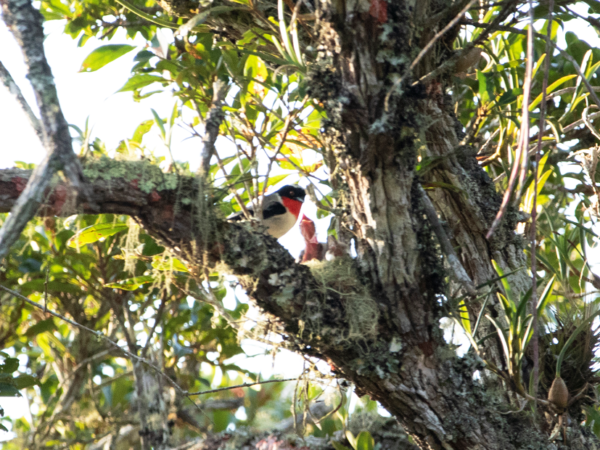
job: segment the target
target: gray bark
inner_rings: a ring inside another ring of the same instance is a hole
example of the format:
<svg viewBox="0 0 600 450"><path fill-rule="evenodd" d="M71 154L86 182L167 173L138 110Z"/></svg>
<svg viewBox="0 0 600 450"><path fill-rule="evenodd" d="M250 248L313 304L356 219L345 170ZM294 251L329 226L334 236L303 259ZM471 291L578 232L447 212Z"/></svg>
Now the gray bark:
<svg viewBox="0 0 600 450"><path fill-rule="evenodd" d="M499 414L511 406L505 401L506 387L490 376L485 385L473 375L484 370L482 361L471 354L459 359L443 340L438 322L449 299L444 262L426 210L421 183L440 181L456 189L437 188L427 193L450 231L450 239L469 278L477 285L496 277L491 260L510 271L525 265L520 241L513 232L517 216L513 210L489 241L485 237L501 202L491 181L478 165L472 148L460 146L460 130L444 97L444 75L455 59L442 39L410 73L406 72L419 47L424 47L433 34L431 17L451 19L465 4L449 6L443 1L386 2L387 19L383 21L370 13L370 1L336 2L318 1L317 22L319 59L311 68L310 95L324 103L329 121L324 125L333 184L342 194L349 214L344 220L356 243L358 257L350 265L366 298L375 303L378 313L373 333L349 335L352 318L347 315L348 295L324 285L306 266L298 265L273 238L256 232L250 224L230 224L217 217L209 190L194 179L165 174L143 162L96 161L86 167L87 180L83 186L91 192L89 203L78 198L76 189L58 182L46 191L41 215L69 215L75 213L127 213L143 224L147 231L189 264L192 274L207 266L220 268L238 276L248 293L285 333L288 347L331 362L339 375L355 383L358 394L368 394L394 415L422 449L559 449L559 445L548 441L548 431L527 413ZM29 171L0 171L0 212L10 211L20 194L19 186L30 177ZM577 424L572 424L569 443L560 448L596 448L598 442ZM416 172L416 161L425 157L439 158L440 164L425 175ZM486 357L502 368L502 361L492 338L486 343ZM526 291L529 281L522 270L510 278L515 290ZM502 15L507 16L514 1L508 1ZM398 75L404 80L398 87L393 83Z"/></svg>

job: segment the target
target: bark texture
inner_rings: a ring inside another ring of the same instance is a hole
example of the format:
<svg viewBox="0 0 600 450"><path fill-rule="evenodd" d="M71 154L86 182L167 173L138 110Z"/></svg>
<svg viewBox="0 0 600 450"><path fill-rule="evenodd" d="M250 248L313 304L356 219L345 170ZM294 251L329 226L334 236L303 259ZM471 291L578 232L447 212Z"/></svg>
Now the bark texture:
<svg viewBox="0 0 600 450"><path fill-rule="evenodd" d="M359 308L374 308L372 328L358 327L350 311L351 293L331 288L305 266L299 265L276 241L248 224L233 224L220 219L212 203L210 189L195 179L164 173L147 163L104 160L88 162L85 168L89 201L79 198L75 189L58 181L48 189L40 215L70 215L76 213L114 213L131 215L198 274L207 266L237 275L248 293L265 312L272 314L291 348L329 361L340 375L356 384L358 394L368 394L394 415L422 449L449 450L559 449L559 444L550 441L527 413L499 414L508 408L506 389L494 377L476 377L483 369L482 361L470 354L460 359L444 341L438 323L461 288L459 283L446 284L444 257L427 216L423 196L428 194L445 223L459 259L476 286L496 276L491 259L509 272L526 264L520 242L513 231L517 216L513 210L490 241L485 236L501 203L491 180L478 165L472 148L460 145L461 131L445 99L444 63L452 60L451 37L440 39L410 74L410 63L435 34L431 19L437 16L440 29L465 3L452 4L444 0L389 2L379 0L347 2L323 0L315 4L318 59L311 67L310 95L325 104L328 120L323 125L328 147L332 184L341 192L346 212L342 223L354 238L358 258L339 261L346 273L352 273L363 302ZM9 212L32 174L27 170L0 171L0 212ZM573 423L569 443L560 448L597 448L597 441ZM494 339L487 340L486 355L502 369L503 364ZM511 277L515 290L527 290L528 281L523 270ZM425 174L418 171L418 162L434 157L439 164ZM452 189L438 187L424 194L421 185L440 186L444 184ZM416 82L421 76L429 80L426 84ZM174 11L180 2L168 2ZM428 76L434 69L439 76Z"/></svg>
<svg viewBox="0 0 600 450"><path fill-rule="evenodd" d="M128 214L138 219L152 235L158 238L194 267L204 265L217 266L239 276L244 286L260 307L274 316L287 335L289 346L330 361L342 376L356 383L358 391L379 401L400 420L404 427L423 448L466 449L499 449L526 448L533 440L539 443L535 448L558 448L517 415L505 417L498 414L500 398L473 379L473 372L482 369L481 361L471 357L459 359L443 343L436 324L438 299L428 299L428 275L420 274L421 286L413 287L411 278L405 278L398 294L391 299L386 296L386 288L372 287L371 291L381 310L376 336L349 337L344 295L323 286L305 266L296 264L288 252L269 236L260 233L248 224L231 224L212 217L207 232L206 221L198 218L198 205L206 198L196 179L164 174L146 163L105 160L86 165L85 173L88 177L95 205L92 210L86 202L77 203L75 190L59 181L47 193L44 208L38 214L47 215L95 212L98 206L102 212ZM9 211L31 172L22 170L0 171L0 212ZM377 253L364 242L361 255L371 255L371 264L378 264ZM370 287L380 278L366 273L361 279ZM422 239L413 224L410 228L415 240ZM396 310L392 309L394 301L403 302ZM433 252L431 235L425 235ZM399 283L394 279L384 278L386 283ZM423 325L429 316L431 320L427 327Z"/></svg>

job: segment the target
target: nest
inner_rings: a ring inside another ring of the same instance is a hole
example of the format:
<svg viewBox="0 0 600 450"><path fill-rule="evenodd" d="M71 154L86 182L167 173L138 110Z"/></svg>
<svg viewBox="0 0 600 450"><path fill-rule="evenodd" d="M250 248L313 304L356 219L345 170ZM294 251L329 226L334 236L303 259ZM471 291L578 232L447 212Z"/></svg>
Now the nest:
<svg viewBox="0 0 600 450"><path fill-rule="evenodd" d="M340 296L344 312L343 320L347 323L348 328L344 335L338 337L338 342L348 344L359 339L370 340L376 336L379 316L379 309L369 290L361 280L351 257L340 257L330 261L311 261L305 264L310 268L313 275L320 283L320 288L314 292L317 302L309 302L312 306L310 314L311 331L317 332L316 328L322 328L323 323L319 324L319 319L323 321L322 309L326 304L328 296L332 292Z"/></svg>

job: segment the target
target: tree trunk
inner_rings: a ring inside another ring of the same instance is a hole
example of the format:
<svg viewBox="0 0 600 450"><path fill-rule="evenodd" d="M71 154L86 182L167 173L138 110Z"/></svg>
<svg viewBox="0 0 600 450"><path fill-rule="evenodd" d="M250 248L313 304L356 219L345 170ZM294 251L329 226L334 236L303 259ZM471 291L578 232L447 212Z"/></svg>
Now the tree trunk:
<svg viewBox="0 0 600 450"><path fill-rule="evenodd" d="M250 224L231 224L214 217L209 189L200 187L197 180L166 174L144 162L104 161L89 163L85 170L95 204L101 212L133 215L153 235L189 263L192 275L209 266L235 274L259 307L274 316L286 335L288 347L329 361L340 375L356 384L358 394L366 394L386 407L423 449L559 449L540 430L535 417L523 412L501 416L508 407L504 389L494 376L486 377L486 386L476 376L485 366L473 353L461 358L445 343L438 322L457 294L445 284L448 268L425 211L422 186L436 187L427 193L445 222L461 263L475 285L487 282L497 276L490 260L511 271L525 264L521 242L513 233L517 215L512 210L490 241L485 238L501 201L491 180L478 165L472 148L460 145L460 128L445 99L445 74L424 83L413 83L452 58L451 39L441 38L408 76L410 64L436 31L428 27L428 19L437 14L456 15L456 6L441 0L394 2L379 0L347 2L317 1L318 61L311 67L310 95L324 103L329 121L323 125L330 155L331 182L340 190L347 213L342 222L356 243L357 260L339 262L357 280L353 294L333 289L293 259L273 238L256 232ZM48 195L43 214L98 213L66 185L58 183ZM0 171L0 212L10 210L28 171ZM596 448L596 440L575 424L568 445L560 448ZM493 338L485 346L486 357L503 368L501 355ZM524 292L530 284L524 270L511 275L511 285ZM351 311L354 307L361 312L368 310L373 323L357 322ZM436 160L431 170L419 172L419 163Z"/></svg>

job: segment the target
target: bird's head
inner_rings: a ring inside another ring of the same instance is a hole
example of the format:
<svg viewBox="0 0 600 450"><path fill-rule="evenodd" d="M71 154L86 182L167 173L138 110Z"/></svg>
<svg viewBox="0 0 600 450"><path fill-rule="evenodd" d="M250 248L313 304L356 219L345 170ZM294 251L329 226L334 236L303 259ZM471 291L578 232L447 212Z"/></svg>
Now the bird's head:
<svg viewBox="0 0 600 450"><path fill-rule="evenodd" d="M277 193L280 197L283 204L289 212L293 214L297 219L303 204L304 200L306 194L304 189L298 186L292 185L286 185L277 191Z"/></svg>
<svg viewBox="0 0 600 450"><path fill-rule="evenodd" d="M280 197L298 201L303 203L306 195L305 190L301 187L294 185L286 185L278 190L277 192L280 196Z"/></svg>

